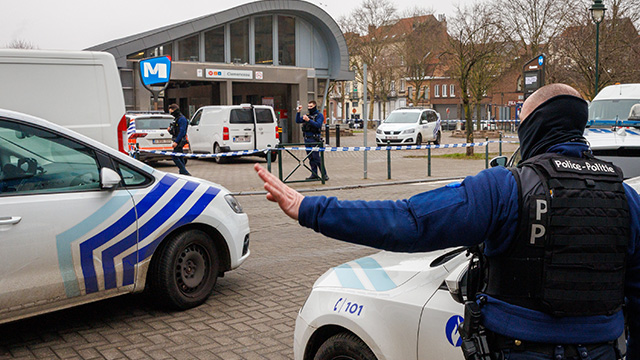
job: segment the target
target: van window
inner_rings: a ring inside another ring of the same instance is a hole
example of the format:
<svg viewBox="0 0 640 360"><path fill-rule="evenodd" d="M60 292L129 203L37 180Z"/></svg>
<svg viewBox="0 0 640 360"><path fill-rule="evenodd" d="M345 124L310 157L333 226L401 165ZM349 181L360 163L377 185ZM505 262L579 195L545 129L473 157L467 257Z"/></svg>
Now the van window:
<svg viewBox="0 0 640 360"><path fill-rule="evenodd" d="M631 107L639 101L637 100L625 100L599 100L593 101L589 107L589 120L615 120L617 116L619 120L628 120L628 116L630 112Z"/></svg>
<svg viewBox="0 0 640 360"><path fill-rule="evenodd" d="M235 124L252 124L253 122L252 110L250 109L233 109L232 111L231 109L230 119L230 123Z"/></svg>
<svg viewBox="0 0 640 360"><path fill-rule="evenodd" d="M422 112L421 116L421 120L429 120L428 117L428 111L423 111L425 112Z"/></svg>
<svg viewBox="0 0 640 360"><path fill-rule="evenodd" d="M270 109L255 109L256 111L256 122L259 123L273 123L274 121L272 113Z"/></svg>
<svg viewBox="0 0 640 360"><path fill-rule="evenodd" d="M29 126L16 124L12 122L0 120L0 195L30 194L87 190L100 190L100 184L99 167L94 150L86 146L54 133Z"/></svg>
<svg viewBox="0 0 640 360"><path fill-rule="evenodd" d="M191 126L195 126L199 125L200 120L202 115L202 110L200 110L196 112L196 113L193 117L190 123Z"/></svg>
<svg viewBox="0 0 640 360"><path fill-rule="evenodd" d="M427 114L427 118L428 122L433 122L437 121L437 117L436 113L432 111L428 111Z"/></svg>

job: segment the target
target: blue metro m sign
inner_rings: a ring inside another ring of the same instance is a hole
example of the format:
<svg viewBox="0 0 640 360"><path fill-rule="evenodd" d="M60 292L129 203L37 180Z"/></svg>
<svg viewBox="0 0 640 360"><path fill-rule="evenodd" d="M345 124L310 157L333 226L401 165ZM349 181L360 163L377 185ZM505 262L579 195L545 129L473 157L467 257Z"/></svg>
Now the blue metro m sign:
<svg viewBox="0 0 640 360"><path fill-rule="evenodd" d="M161 56L142 60L139 62L141 81L145 87L152 85L162 86L169 83L171 71L171 59L167 56Z"/></svg>

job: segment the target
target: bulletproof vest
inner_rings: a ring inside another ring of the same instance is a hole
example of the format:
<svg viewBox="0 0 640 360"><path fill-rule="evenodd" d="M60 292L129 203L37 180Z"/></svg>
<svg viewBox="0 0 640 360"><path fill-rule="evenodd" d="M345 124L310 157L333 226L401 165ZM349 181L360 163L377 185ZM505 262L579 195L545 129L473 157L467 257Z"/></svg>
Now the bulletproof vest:
<svg viewBox="0 0 640 360"><path fill-rule="evenodd" d="M520 214L517 234L509 248L502 255L487 257L488 269L487 287L485 293L512 304L558 316L581 316L610 315L620 310L624 300L624 282L630 230L630 215L624 187L622 171L611 163L599 160L592 157L575 158L549 153L531 158L511 170L518 184Z"/></svg>
<svg viewBox="0 0 640 360"><path fill-rule="evenodd" d="M320 134L320 129L316 127L311 124L310 123L311 120L315 120L318 114L316 113L307 115L310 119L310 121L305 121L302 125L302 132L307 133Z"/></svg>

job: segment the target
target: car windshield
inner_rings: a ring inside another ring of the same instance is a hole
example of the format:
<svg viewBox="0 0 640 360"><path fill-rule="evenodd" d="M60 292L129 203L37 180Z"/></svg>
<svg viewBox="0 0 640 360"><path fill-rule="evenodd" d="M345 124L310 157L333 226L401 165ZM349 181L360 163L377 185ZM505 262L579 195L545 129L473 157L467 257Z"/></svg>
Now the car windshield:
<svg viewBox="0 0 640 360"><path fill-rule="evenodd" d="M628 100L599 100L593 101L589 107L589 120L615 120L616 118L619 120L627 120L632 106L640 102L639 100L626 99Z"/></svg>
<svg viewBox="0 0 640 360"><path fill-rule="evenodd" d="M140 117L135 119L136 129L139 130L167 129L170 125L173 119L171 118L148 118Z"/></svg>
<svg viewBox="0 0 640 360"><path fill-rule="evenodd" d="M415 123L418 121L420 113L416 112L404 112L400 111L398 112L392 112L384 122L385 123Z"/></svg>

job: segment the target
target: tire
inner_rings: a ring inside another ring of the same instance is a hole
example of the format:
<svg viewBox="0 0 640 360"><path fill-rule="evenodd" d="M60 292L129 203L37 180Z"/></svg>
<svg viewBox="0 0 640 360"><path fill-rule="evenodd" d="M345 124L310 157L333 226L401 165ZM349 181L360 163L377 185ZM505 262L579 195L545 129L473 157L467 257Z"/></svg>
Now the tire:
<svg viewBox="0 0 640 360"><path fill-rule="evenodd" d="M222 164L226 163L228 159L225 157L215 157L214 159L216 163L221 164ZM213 152L214 154L218 154L221 153L220 146L216 143L214 146Z"/></svg>
<svg viewBox="0 0 640 360"><path fill-rule="evenodd" d="M206 233L200 230L188 230L177 235L161 248L157 256L161 256L152 265L150 276L150 287L151 299L164 308L183 310L197 306L205 302L212 292L217 280L220 267L220 261L213 241Z"/></svg>
<svg viewBox="0 0 640 360"><path fill-rule="evenodd" d="M348 333L339 333L326 340L320 347L314 356L314 360L377 360L374 354L364 342L355 335Z"/></svg>
<svg viewBox="0 0 640 360"><path fill-rule="evenodd" d="M441 141L441 133L439 130L434 141L435 146L436 145L440 145Z"/></svg>
<svg viewBox="0 0 640 360"><path fill-rule="evenodd" d="M416 138L416 145L418 145L418 146L422 145L422 135L420 134L418 134Z"/></svg>

